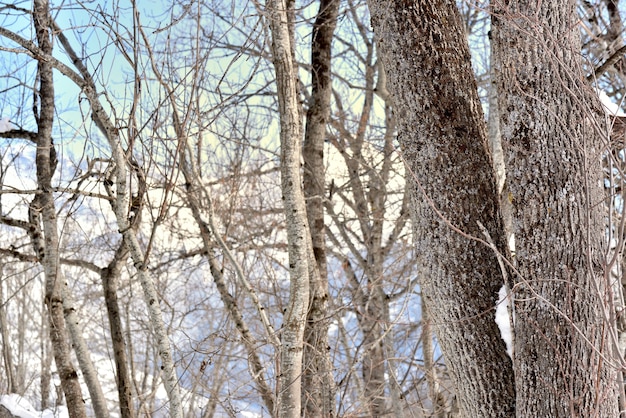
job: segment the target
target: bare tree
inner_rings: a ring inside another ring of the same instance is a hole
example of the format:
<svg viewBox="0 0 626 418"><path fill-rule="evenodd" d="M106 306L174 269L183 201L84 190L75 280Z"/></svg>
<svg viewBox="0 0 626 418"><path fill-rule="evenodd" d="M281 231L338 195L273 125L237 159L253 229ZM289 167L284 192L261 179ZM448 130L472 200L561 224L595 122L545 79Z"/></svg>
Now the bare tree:
<svg viewBox="0 0 626 418"><path fill-rule="evenodd" d="M40 193L35 196L29 208L31 224L33 228L32 237L36 252L43 265L46 281L46 302L50 317L50 330L55 362L58 371L70 414L74 418L85 417L86 413L77 374L70 357L71 350L66 333L62 289L64 282L60 275L59 256L59 242L54 201L52 193L52 177L57 165L56 151L52 142L52 127L54 119L55 107L53 68L50 62L40 61L38 65L39 81L39 97L37 121L38 129L36 136L37 153L36 157L38 189ZM44 0L34 1L33 18L39 50L48 57L52 54L51 28L48 2ZM39 226L41 222L43 231Z"/></svg>
<svg viewBox="0 0 626 418"><path fill-rule="evenodd" d="M602 271L604 265L602 199L599 187L602 141L598 139L595 105L583 80L573 2L512 2L494 5L493 30L495 67L510 199L514 205L516 252L512 281L515 297L515 377L490 317L481 320L494 305L494 293L506 279L504 235L487 148L484 124L476 91L467 81L473 79L467 46L457 10L452 4L407 2L370 2L372 18L384 62L388 64L390 88L399 117L399 131L404 154L412 173L414 212L423 294L437 326L437 332L460 398L462 413L472 416L617 416L616 339ZM469 381L465 366L477 371ZM490 397L480 394L484 389L499 396Z"/></svg>
<svg viewBox="0 0 626 418"><path fill-rule="evenodd" d="M335 415L334 384L328 339L328 332L330 320L326 246L326 232L324 214L325 185L324 146L327 135L327 125L330 117L332 85L331 72L331 62L332 42L340 4L339 0L321 0L316 18L312 28L311 45L311 93L306 114L306 123L303 146L303 189L306 200L307 215L312 243L312 255L315 259L309 263L317 263L317 270L311 269L313 273L310 277L310 297L305 334L304 359L303 414L309 417L329 417Z"/></svg>
<svg viewBox="0 0 626 418"><path fill-rule="evenodd" d="M448 2L385 2L369 1L373 27L377 36L379 51L386 69L398 121L399 138L410 174L416 247L423 302L427 306L455 383L463 416L512 416L515 410L512 365L491 315L486 314L495 306L497 293L503 282L497 251L504 253L505 243L497 202L497 192L488 151L486 131L472 71L468 46L460 15L455 5ZM497 246L496 251L482 240L480 225L484 225Z"/></svg>
<svg viewBox="0 0 626 418"><path fill-rule="evenodd" d="M277 1L269 0L266 5L270 29L272 36L272 59L275 67L280 120L281 158L281 181L289 247L290 295L283 320L280 358L280 381L278 405L278 415L284 418L301 416L302 365L304 345L304 333L310 297L310 283L320 280L316 265L312 264L312 245L308 222L300 172L302 129L297 82L298 78L294 71L296 67L293 59L295 52L289 16L293 11L293 2Z"/></svg>
<svg viewBox="0 0 626 418"><path fill-rule="evenodd" d="M603 268L605 264L603 197L600 185L602 143L595 108L597 104L584 80L580 53L579 34L574 28L577 19L574 2L564 1L538 5L521 1L494 7L494 55L503 141L506 153L509 190L514 207L517 269L514 279L516 297L515 354L516 407L531 415L617 416L616 352Z"/></svg>

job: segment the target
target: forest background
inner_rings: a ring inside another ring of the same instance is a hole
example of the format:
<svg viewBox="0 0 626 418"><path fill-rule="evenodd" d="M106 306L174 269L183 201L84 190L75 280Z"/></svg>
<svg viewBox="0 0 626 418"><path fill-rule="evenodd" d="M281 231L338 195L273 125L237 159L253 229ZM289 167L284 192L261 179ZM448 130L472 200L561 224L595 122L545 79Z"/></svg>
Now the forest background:
<svg viewBox="0 0 626 418"><path fill-rule="evenodd" d="M385 23L370 22L368 3L356 1L283 2L201 1L149 5L137 2L50 2L39 0L0 3L0 110L1 122L0 221L0 325L2 348L0 394L18 394L39 409L67 410L70 416L202 416L472 416L472 386L447 367L443 352L455 363L454 343L440 349L435 330L454 328L452 322L432 320L419 283L430 285L418 261L426 258L411 229L411 216L419 216L416 201L435 195L422 188L414 154L397 137L409 124L404 112L397 112L399 69L391 48L384 64L375 40L383 38ZM433 24L450 30L471 54L474 81L465 80L475 92L486 141L474 141L492 156L480 171L489 174L502 233L461 230L481 239L483 252L514 269L514 257L505 246L514 227L509 214L516 188L504 189L504 164L499 134L497 81L492 62L492 19L503 5L461 0L456 5L432 1L433 15L416 13L428 32ZM599 136L622 129L619 107L624 94L622 5L613 0L555 2L581 42L574 45L599 123L594 132ZM623 292L621 282L623 142L611 138L600 151L605 195L601 203L607 249L602 266L606 280L597 290L609 308L605 318L623 354ZM459 292L449 300L481 300L476 315L491 324L480 330L497 352L489 366L508 372L513 366L494 320L501 285L516 286L499 267L487 292ZM611 382L619 382L624 357L607 355ZM441 80L415 71L414 79L431 87L443 90ZM552 40L531 26L529 38L542 47ZM511 395L503 379L501 402L511 404ZM449 188L464 187L459 178L449 177ZM450 12L449 27L436 20ZM609 108L602 109L595 86ZM457 310L441 303L434 310ZM448 41L431 44L432 52Z"/></svg>

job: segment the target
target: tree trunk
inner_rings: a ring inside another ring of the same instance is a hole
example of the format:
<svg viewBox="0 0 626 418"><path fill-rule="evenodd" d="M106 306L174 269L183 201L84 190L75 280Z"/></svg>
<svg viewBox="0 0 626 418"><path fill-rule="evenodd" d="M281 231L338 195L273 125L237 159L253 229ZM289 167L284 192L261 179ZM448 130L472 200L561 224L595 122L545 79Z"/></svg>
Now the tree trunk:
<svg viewBox="0 0 626 418"><path fill-rule="evenodd" d="M104 291L105 302L107 310L115 363L117 389L119 398L120 410L120 414L122 418L134 418L135 414L132 399L132 378L129 371L124 334L117 294L119 279L121 275L121 271L128 258L128 250L122 239L113 257L106 268L103 269L100 274Z"/></svg>
<svg viewBox="0 0 626 418"><path fill-rule="evenodd" d="M290 290L288 303L283 320L280 365L280 379L278 415L284 418L296 418L301 416L301 383L304 342L304 331L309 303L309 280L310 268L317 268L309 265L311 244L300 172L302 130L297 86L298 80L293 61L293 45L290 37L288 11L285 0L268 0L267 9L272 37L272 55L276 76L280 121L281 161L281 186L286 220L289 251Z"/></svg>
<svg viewBox="0 0 626 418"><path fill-rule="evenodd" d="M110 416L106 401L94 366L89 354L89 350L85 341L82 335L82 328L75 309L74 302L66 281L62 279L61 290L63 301L63 305L66 322L72 344L83 378L88 390L94 414L96 418L107 418Z"/></svg>
<svg viewBox="0 0 626 418"><path fill-rule="evenodd" d="M591 123L598 115L591 89L585 84L581 66L579 34L574 0L549 1L510 1L507 5L497 4L493 11L492 30L502 132L506 158L509 191L514 207L517 269L519 274L515 276L515 371L518 414L528 416L548 416L617 417L616 370L612 368L613 347L608 331L615 325L608 322L607 290L602 271L605 256L601 172L601 137Z"/></svg>
<svg viewBox="0 0 626 418"><path fill-rule="evenodd" d="M324 216L325 170L323 158L326 129L330 114L330 100L332 88L331 71L331 46L340 2L336 0L321 0L317 17L313 27L312 38L311 67L312 91L306 115L306 125L303 148L304 170L303 174L304 192L314 260L309 261L318 265L309 279L310 293L310 303L305 331L303 404L306 417L331 417L335 415L334 384L328 339L329 318L328 307L328 285L325 241L326 237ZM316 269L319 274L315 275Z"/></svg>
<svg viewBox="0 0 626 418"><path fill-rule="evenodd" d="M39 90L39 112L37 118L38 130L36 140L37 145L36 162L38 189L40 193L36 195L31 205L31 214L37 224L32 226L39 229L39 217L43 226L43 241L35 251L44 257L41 260L43 267L46 283L45 299L50 319L50 333L55 361L67 403L68 411L72 418L86 417L85 407L77 374L71 359L71 349L67 337L62 295L63 281L59 274L59 241L56 220L56 213L51 181L57 164L56 153L52 140L52 130L55 111L55 103L52 67L48 62L42 60L38 61ZM49 56L52 52L52 47L50 31L49 6L47 0L34 0L33 16L37 40L40 49Z"/></svg>
<svg viewBox="0 0 626 418"><path fill-rule="evenodd" d="M387 75L388 89L392 94L401 146L408 167L414 202L414 223L418 265L423 297L429 308L435 329L456 387L463 415L469 417L501 417L514 415L515 404L512 366L492 314L503 279L494 250L473 237L482 237L479 222L485 226L501 253L505 253L505 239L497 203L497 191L489 156L485 125L470 60L469 49L459 13L454 3L441 0L427 2L403 0L389 1L369 0L373 28L377 36L379 50Z"/></svg>
<svg viewBox="0 0 626 418"><path fill-rule="evenodd" d="M2 344L1 348L5 373L7 393L18 393L17 382L14 373L15 370L12 355L12 351L10 341L8 325L6 314L6 304L8 300L5 303L4 290L3 292L4 282L3 274L4 264L0 259L0 337L2 340Z"/></svg>
<svg viewBox="0 0 626 418"><path fill-rule="evenodd" d="M123 150L119 131L108 116L107 112L98 99L98 95L91 74L73 49L67 38L59 31L57 36L81 76L72 72L60 63L54 62L58 70L71 77L81 89L89 101L94 122L106 139L111 149L111 155L114 162L114 170L115 190L112 205L118 227L128 248L130 256L137 270L137 277L143 291L144 300L148 309L149 320L155 335L158 353L160 358L163 382L170 402L169 413L171 418L182 418L182 400L178 384L178 379L168 335L163 320L159 296L153 278L148 274L147 262L133 226L133 220L129 212L130 205L129 174L128 166L130 157Z"/></svg>

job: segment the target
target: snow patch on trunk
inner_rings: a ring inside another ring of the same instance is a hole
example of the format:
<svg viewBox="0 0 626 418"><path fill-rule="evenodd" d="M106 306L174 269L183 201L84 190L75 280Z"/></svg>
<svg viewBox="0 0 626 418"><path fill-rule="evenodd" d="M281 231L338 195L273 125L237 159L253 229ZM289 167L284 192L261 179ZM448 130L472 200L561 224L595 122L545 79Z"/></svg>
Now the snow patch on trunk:
<svg viewBox="0 0 626 418"><path fill-rule="evenodd" d="M513 333L512 326L515 321L511 319L509 305L510 296L508 287L505 283L500 289L498 293L498 301L496 305L495 321L498 326L499 327L502 339L505 341L508 355L513 359Z"/></svg>
<svg viewBox="0 0 626 418"><path fill-rule="evenodd" d="M626 112L622 111L620 105L614 103L602 89L596 89L599 98L607 114L617 117L626 117Z"/></svg>

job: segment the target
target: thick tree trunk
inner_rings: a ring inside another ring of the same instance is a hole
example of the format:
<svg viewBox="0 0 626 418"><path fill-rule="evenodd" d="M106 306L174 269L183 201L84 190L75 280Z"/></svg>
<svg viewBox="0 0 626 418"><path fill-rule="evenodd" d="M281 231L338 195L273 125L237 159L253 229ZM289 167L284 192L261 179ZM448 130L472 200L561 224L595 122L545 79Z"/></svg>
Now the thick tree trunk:
<svg viewBox="0 0 626 418"><path fill-rule="evenodd" d="M310 269L313 273L310 278L310 302L305 333L303 403L306 417L331 417L335 415L334 383L328 341L329 316L328 311L328 283L325 239L326 239L323 202L325 190L324 143L326 136L326 127L330 114L330 100L332 88L331 71L331 48L339 7L339 0L321 0L317 17L313 26L311 62L312 91L306 115L306 125L303 148L304 173L303 178L308 221L311 234L313 263L317 263L317 269Z"/></svg>
<svg viewBox="0 0 626 418"><path fill-rule="evenodd" d="M316 266L310 266L312 244L310 237L300 171L302 131L297 83L298 79L293 61L293 43L290 35L288 14L294 11L289 11L285 0L269 0L266 5L272 38L272 55L276 76L280 121L281 161L281 186L286 220L289 251L290 279L290 287L289 300L283 320L280 365L280 379L278 415L284 418L296 418L301 416L301 384L304 343L304 332L309 304L309 275Z"/></svg>
<svg viewBox="0 0 626 418"><path fill-rule="evenodd" d="M614 325L608 322L606 285L603 281L604 234L601 180L601 139L591 122L596 115L589 87L583 82L575 0L545 2L513 1L495 4L492 25L495 70L499 92L499 106L506 159L509 191L514 207L517 269L519 274L515 276L515 371L518 416L548 416L617 417L616 371L612 367L613 344L608 333Z"/></svg>
<svg viewBox="0 0 626 418"><path fill-rule="evenodd" d="M495 253L489 246L471 237L482 237L478 222L485 226L501 252L505 250L505 240L497 203L497 191L489 156L484 120L470 61L469 49L460 16L454 2L440 0L428 2L404 0L387 1L369 0L369 5L380 54L387 73L388 90L392 93L398 125L399 138L408 167L414 202L414 224L422 295L429 307L434 326L455 384L463 415L469 417L501 417L514 415L515 405L512 366L492 313L503 279Z"/></svg>
<svg viewBox="0 0 626 418"><path fill-rule="evenodd" d="M41 59L38 63L39 87L39 112L37 116L38 130L36 140L37 145L36 162L38 188L40 192L34 199L31 205L31 217L36 223L32 227L39 229L39 218L43 227L43 241L34 249L41 258L46 282L45 298L50 320L50 333L55 361L67 403L68 411L72 418L86 417L85 407L77 374L71 359L71 349L67 337L62 294L63 281L59 274L59 241L56 220L56 213L51 181L57 164L55 151L52 141L52 129L55 110L52 66ZM49 5L47 0L35 0L33 14L36 36L39 47L44 53L50 55L52 51L50 30Z"/></svg>

